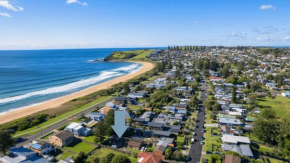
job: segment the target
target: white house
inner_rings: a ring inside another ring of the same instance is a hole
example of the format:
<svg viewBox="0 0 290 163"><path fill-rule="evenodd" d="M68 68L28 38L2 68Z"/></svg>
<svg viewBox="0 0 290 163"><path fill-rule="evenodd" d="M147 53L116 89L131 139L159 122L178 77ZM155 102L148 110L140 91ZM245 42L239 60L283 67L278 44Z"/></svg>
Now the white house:
<svg viewBox="0 0 290 163"><path fill-rule="evenodd" d="M281 95L287 98L290 98L290 92L283 92Z"/></svg>
<svg viewBox="0 0 290 163"><path fill-rule="evenodd" d="M239 136L227 135L223 135L222 138L221 137L223 143L237 144L242 143L246 144L250 144L250 139L247 137Z"/></svg>

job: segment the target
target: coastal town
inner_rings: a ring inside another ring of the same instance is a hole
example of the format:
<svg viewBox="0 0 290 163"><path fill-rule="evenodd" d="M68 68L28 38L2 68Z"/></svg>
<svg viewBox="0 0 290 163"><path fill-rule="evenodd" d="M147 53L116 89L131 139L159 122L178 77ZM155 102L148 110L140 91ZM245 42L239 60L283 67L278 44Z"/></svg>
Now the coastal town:
<svg viewBox="0 0 290 163"><path fill-rule="evenodd" d="M104 62L118 61L147 62L154 64L153 68L131 79L114 85L110 87L70 101L56 108L42 110L27 117L23 117L0 125L0 162L7 163L29 162L34 163L47 163L51 162L68 163L169 163L181 162L200 163L285 163L290 161L290 48L253 47L193 46L168 46L168 48L152 49L144 49L128 51L118 51L105 58ZM111 126L115 125L115 111L125 112L125 123L128 127L122 137L118 136Z"/></svg>

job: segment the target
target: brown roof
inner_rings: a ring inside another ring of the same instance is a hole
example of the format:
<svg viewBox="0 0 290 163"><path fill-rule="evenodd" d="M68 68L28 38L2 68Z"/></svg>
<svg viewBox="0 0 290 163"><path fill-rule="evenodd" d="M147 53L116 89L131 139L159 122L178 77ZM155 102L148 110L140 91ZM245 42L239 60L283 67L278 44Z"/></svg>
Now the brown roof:
<svg viewBox="0 0 290 163"><path fill-rule="evenodd" d="M241 163L241 158L237 156L233 155L226 155L225 158L225 163Z"/></svg>
<svg viewBox="0 0 290 163"><path fill-rule="evenodd" d="M130 140L129 142L128 140L128 145L137 146L139 147L143 142L141 141Z"/></svg>
<svg viewBox="0 0 290 163"><path fill-rule="evenodd" d="M62 140L65 140L69 138L74 136L75 135L71 132L67 130L63 130L65 131L62 131L56 134L55 136Z"/></svg>
<svg viewBox="0 0 290 163"><path fill-rule="evenodd" d="M162 156L155 155L151 153L143 152L141 152L137 154L138 158L142 158L144 159L140 162L138 163L158 163L165 158L162 157Z"/></svg>

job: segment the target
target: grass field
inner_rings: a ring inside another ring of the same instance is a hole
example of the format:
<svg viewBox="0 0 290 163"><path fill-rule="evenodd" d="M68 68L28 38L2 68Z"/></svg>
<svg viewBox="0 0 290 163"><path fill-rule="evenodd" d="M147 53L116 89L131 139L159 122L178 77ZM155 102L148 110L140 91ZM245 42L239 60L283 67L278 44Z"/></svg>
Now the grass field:
<svg viewBox="0 0 290 163"><path fill-rule="evenodd" d="M69 146L64 147L64 148L77 153L84 152L86 154L87 154L92 151L92 150L96 148L96 146L91 144L89 144L85 142L79 142L81 143L73 144Z"/></svg>
<svg viewBox="0 0 290 163"><path fill-rule="evenodd" d="M91 135L91 136L84 137L83 140L93 143L95 143L94 138L95 140L95 136Z"/></svg>
<svg viewBox="0 0 290 163"><path fill-rule="evenodd" d="M278 117L289 119L290 117L290 99L284 98L286 97L279 96L274 99L267 97L258 99L258 103L260 108L264 108L268 107L274 109Z"/></svg>
<svg viewBox="0 0 290 163"><path fill-rule="evenodd" d="M115 59L124 59L126 56L127 55L131 53L133 53L137 55L132 58L133 59L142 59L146 58L147 55L150 54L156 50L157 49L143 49L145 50L140 50L124 51L118 51L114 53L112 57Z"/></svg>
<svg viewBox="0 0 290 163"><path fill-rule="evenodd" d="M177 136L176 143L178 143L180 145L181 144L182 146L185 142L185 136Z"/></svg>
<svg viewBox="0 0 290 163"><path fill-rule="evenodd" d="M82 111L87 109L87 108L95 105L103 101L104 101L110 97L108 96L104 96L91 102L75 109L66 113L63 114L54 118L52 118L45 122L37 126L21 131L16 132L14 137L18 137L24 135L29 135L34 134L40 131L40 129L44 129L47 128L53 124L57 123L59 121L74 115Z"/></svg>
<svg viewBox="0 0 290 163"><path fill-rule="evenodd" d="M113 150L105 148L102 148L98 150L92 155L100 158L105 157L110 153L114 153L116 155L123 155L129 158L131 161L133 163L137 162L137 159L130 155L122 153L118 151Z"/></svg>
<svg viewBox="0 0 290 163"><path fill-rule="evenodd" d="M156 49L150 49L148 50L140 50L135 53L138 55L132 58L134 59L146 58L146 56L154 52Z"/></svg>
<svg viewBox="0 0 290 163"><path fill-rule="evenodd" d="M208 152L213 152L213 145L217 147L221 147L221 140L219 139L222 139L218 136L211 136L211 127L206 127L206 132L204 134L205 142L204 140L205 144L203 146L203 152L210 151Z"/></svg>

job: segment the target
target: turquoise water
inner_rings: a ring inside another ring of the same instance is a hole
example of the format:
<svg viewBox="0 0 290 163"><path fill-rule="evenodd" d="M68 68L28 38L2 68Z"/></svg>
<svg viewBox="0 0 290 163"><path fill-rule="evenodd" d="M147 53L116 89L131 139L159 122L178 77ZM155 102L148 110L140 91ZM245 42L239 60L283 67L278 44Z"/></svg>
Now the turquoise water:
<svg viewBox="0 0 290 163"><path fill-rule="evenodd" d="M33 105L66 95L112 79L123 75L131 73L141 68L141 64L122 62L104 62L90 63L87 61L103 58L118 50L133 50L131 49L82 49L80 50L44 50L22 51L0 51L0 113L27 106Z"/></svg>

